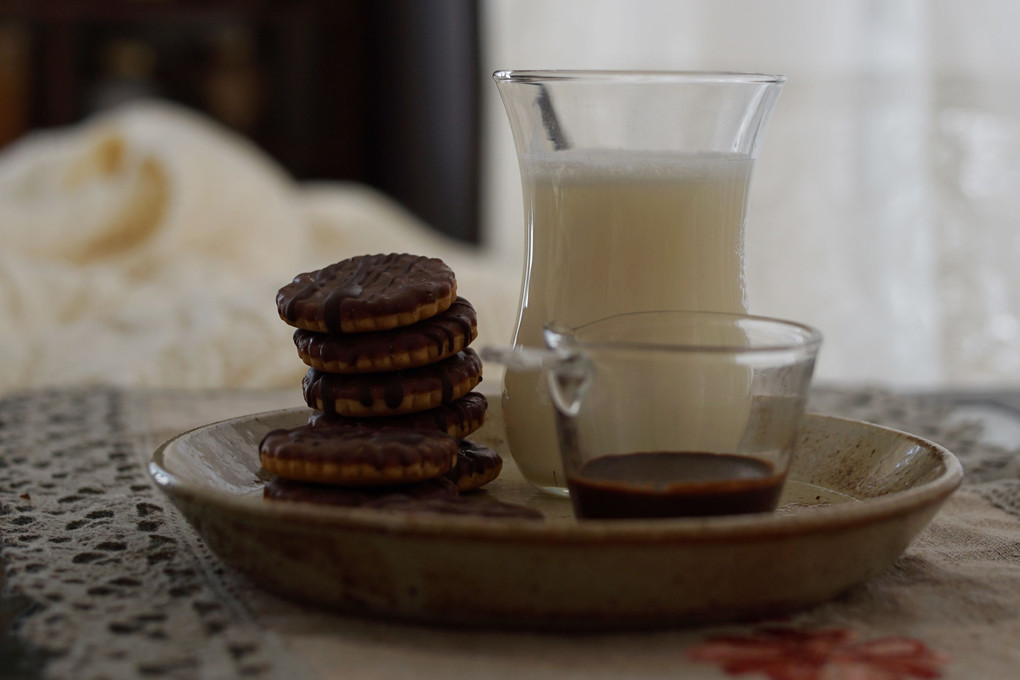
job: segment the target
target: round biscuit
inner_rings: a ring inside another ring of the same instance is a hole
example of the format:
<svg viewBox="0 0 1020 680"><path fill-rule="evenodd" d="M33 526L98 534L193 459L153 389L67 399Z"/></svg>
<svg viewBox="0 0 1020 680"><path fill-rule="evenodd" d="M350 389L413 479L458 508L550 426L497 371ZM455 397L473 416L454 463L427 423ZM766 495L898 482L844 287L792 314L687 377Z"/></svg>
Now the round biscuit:
<svg viewBox="0 0 1020 680"><path fill-rule="evenodd" d="M446 310L456 298L456 281L454 273L442 260L404 253L368 255L353 257L315 271L300 274L277 292L276 301L279 315L286 323L297 328L330 334L382 331L413 324Z"/></svg>
<svg viewBox="0 0 1020 680"><path fill-rule="evenodd" d="M403 414L431 409L458 399L474 389L482 380L482 363L476 352L469 348L441 361L416 368L390 372L358 374L340 374L328 373L309 368L302 383L305 400L308 406L331 416L365 417Z"/></svg>
<svg viewBox="0 0 1020 680"><path fill-rule="evenodd" d="M456 463L444 476L455 483L460 492L470 491L481 487L497 478L502 470L502 459L498 453L490 448L465 439L458 442L458 454Z"/></svg>
<svg viewBox="0 0 1020 680"><path fill-rule="evenodd" d="M452 497L458 495L457 485L443 476L409 484L375 487L350 487L297 481L275 477L263 486L263 497L270 500L301 502L342 507L370 507L375 504L398 500L426 500L434 498Z"/></svg>
<svg viewBox="0 0 1020 680"><path fill-rule="evenodd" d="M470 392L459 398L428 410L393 416L358 417L330 416L320 411L312 412L307 423L313 426L352 427L362 427L372 429L415 429L441 431L459 440L478 430L484 423L488 404L486 396L478 392Z"/></svg>
<svg viewBox="0 0 1020 680"><path fill-rule="evenodd" d="M293 339L299 356L304 363L323 372L340 373L364 373L400 370L434 363L453 355L465 348L477 337L477 315L470 303L462 298L457 298L450 307L441 313L408 326L380 332L329 334L300 329L295 330Z"/></svg>
<svg viewBox="0 0 1020 680"><path fill-rule="evenodd" d="M355 428L333 428L305 426L273 430L265 435L259 446L260 463L267 472L289 480L346 486L375 486L412 483L444 475L455 464L457 456L457 440L442 433L401 430L380 431Z"/></svg>

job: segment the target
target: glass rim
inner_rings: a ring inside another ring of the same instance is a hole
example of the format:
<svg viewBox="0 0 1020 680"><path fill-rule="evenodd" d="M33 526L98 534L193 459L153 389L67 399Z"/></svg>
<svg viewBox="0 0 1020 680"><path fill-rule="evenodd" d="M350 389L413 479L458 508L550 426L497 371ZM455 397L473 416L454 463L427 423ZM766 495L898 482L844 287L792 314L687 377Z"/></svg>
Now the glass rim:
<svg viewBox="0 0 1020 680"><path fill-rule="evenodd" d="M564 345L571 348L618 351L682 353L691 354L695 353L741 355L786 352L800 352L808 354L817 352L823 340L821 332L813 327L803 323L768 316L734 313L680 310L651 310L613 315L575 327L571 327L553 322L543 327L543 334L551 333L564 340ZM797 341L753 342L743 345L728 343L714 345L691 343L644 342L637 340L612 341L578 339L575 333L611 320L642 316L658 316L663 315L680 316L730 322L730 326L736 326L737 322L745 322L760 326L780 327L797 333Z"/></svg>
<svg viewBox="0 0 1020 680"><path fill-rule="evenodd" d="M530 70L501 69L493 72L492 77L498 82L537 83L555 81L591 81L631 83L644 82L667 83L736 84L742 83L753 84L772 84L781 85L787 81L787 75L758 72L678 70L624 70L544 69Z"/></svg>

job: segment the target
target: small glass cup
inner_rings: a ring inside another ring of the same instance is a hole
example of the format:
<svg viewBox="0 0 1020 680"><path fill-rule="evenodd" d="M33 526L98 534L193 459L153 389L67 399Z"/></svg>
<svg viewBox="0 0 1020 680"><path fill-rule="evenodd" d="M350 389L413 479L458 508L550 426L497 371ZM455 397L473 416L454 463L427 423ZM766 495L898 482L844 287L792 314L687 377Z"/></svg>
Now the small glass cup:
<svg viewBox="0 0 1020 680"><path fill-rule="evenodd" d="M554 324L544 329L546 345L556 359L543 361L556 414L556 424L566 482L578 518L631 518L698 516L767 512L776 508L791 460L821 338L816 330L800 324L769 318L709 312L659 311L616 315L572 329Z"/></svg>

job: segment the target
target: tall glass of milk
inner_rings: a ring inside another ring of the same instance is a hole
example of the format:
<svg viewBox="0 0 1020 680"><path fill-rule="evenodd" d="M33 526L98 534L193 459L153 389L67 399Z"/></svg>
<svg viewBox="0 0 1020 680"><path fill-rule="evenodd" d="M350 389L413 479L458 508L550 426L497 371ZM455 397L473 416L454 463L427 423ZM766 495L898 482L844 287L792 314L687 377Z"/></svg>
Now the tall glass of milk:
<svg viewBox="0 0 1020 680"><path fill-rule="evenodd" d="M527 71L498 71L493 75L510 121L521 173L526 225L525 262L513 346L543 347L543 327L553 322L575 328L614 315L658 309L747 313L744 256L745 215L751 178L766 126L786 77L766 74L693 72ZM541 489L560 496L567 494L546 378L538 371L506 370L501 399L511 455L525 478Z"/></svg>

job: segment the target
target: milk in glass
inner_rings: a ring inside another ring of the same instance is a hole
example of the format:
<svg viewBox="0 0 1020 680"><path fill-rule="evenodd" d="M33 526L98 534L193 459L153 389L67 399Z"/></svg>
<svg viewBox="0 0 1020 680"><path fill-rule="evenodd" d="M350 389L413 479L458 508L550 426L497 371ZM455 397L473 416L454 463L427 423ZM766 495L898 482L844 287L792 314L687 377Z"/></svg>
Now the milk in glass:
<svg viewBox="0 0 1020 680"><path fill-rule="evenodd" d="M702 310L741 313L747 311L744 266L744 216L754 160L739 154L693 154L572 149L520 157L526 218L530 221L521 304L513 345L542 347L542 327L553 320L575 327L613 314L664 309ZM523 475L535 485L553 492L566 493L551 405L543 373L508 370L504 380L502 403L511 453ZM723 417L718 426L721 438L733 437L733 424Z"/></svg>

